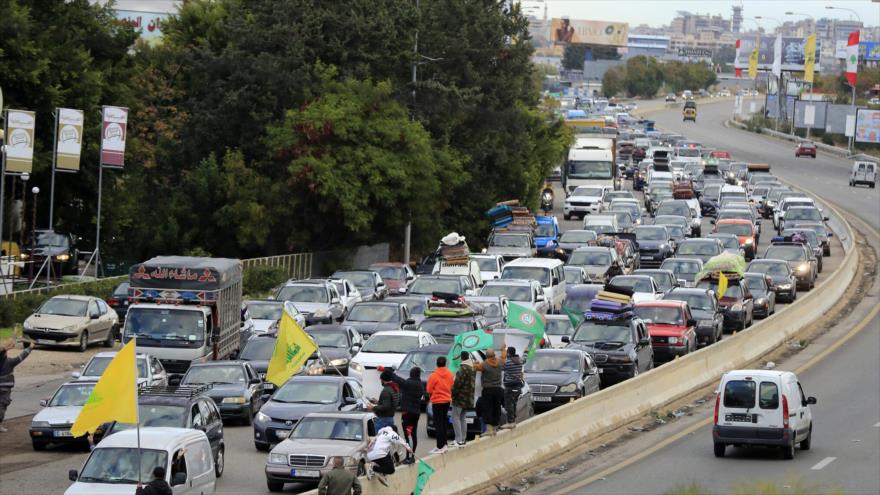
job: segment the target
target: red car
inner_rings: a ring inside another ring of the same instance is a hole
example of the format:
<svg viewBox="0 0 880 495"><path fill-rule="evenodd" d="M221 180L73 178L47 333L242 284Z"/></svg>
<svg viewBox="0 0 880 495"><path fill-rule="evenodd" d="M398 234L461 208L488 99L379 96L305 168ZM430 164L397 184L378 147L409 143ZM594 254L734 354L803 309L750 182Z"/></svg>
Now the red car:
<svg viewBox="0 0 880 495"><path fill-rule="evenodd" d="M715 150L711 152L710 153L709 157L713 158L726 159L731 159L731 155L729 151L721 150Z"/></svg>
<svg viewBox="0 0 880 495"><path fill-rule="evenodd" d="M634 311L637 316L646 322L650 335L656 361L672 360L677 356L683 356L695 350L697 345L696 327L697 323L691 313L687 303L683 301L665 300L649 301L637 303L634 307Z"/></svg>
<svg viewBox="0 0 880 495"><path fill-rule="evenodd" d="M798 145L795 154L796 157L806 156L810 156L815 159L816 157L816 144L809 142L803 142Z"/></svg>

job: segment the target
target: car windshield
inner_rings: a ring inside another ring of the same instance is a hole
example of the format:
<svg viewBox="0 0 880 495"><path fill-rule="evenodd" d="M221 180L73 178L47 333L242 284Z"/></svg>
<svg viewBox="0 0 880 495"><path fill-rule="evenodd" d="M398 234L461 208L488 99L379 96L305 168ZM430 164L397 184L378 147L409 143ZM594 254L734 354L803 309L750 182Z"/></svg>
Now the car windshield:
<svg viewBox="0 0 880 495"><path fill-rule="evenodd" d="M447 357L447 352L442 353L425 351L418 350L409 352L398 367L397 371L407 377L409 372L413 367L419 367L422 371L422 377L426 377L436 369L436 361L439 356Z"/></svg>
<svg viewBox="0 0 880 495"><path fill-rule="evenodd" d="M791 208L786 211L784 218L786 221L791 220L805 220L821 222L823 219L821 213L816 208Z"/></svg>
<svg viewBox="0 0 880 495"><path fill-rule="evenodd" d="M683 323L682 313L679 308L671 307L647 306L636 305L634 310L635 314L644 320L654 324L679 325Z"/></svg>
<svg viewBox="0 0 880 495"><path fill-rule="evenodd" d="M569 169L568 178L573 179L613 179L613 170L612 162L608 161L587 161L573 160L569 162Z"/></svg>
<svg viewBox="0 0 880 495"><path fill-rule="evenodd" d="M348 348L348 338L346 332L341 330L339 331L321 331L309 332L309 334L315 342L320 348Z"/></svg>
<svg viewBox="0 0 880 495"><path fill-rule="evenodd" d="M49 403L49 407L64 406L83 406L88 399L96 383L81 383L79 384L70 384L62 385L57 391Z"/></svg>
<svg viewBox="0 0 880 495"><path fill-rule="evenodd" d="M87 315L88 301L63 298L52 298L45 302L36 313L43 315L74 316L83 317Z"/></svg>
<svg viewBox="0 0 880 495"><path fill-rule="evenodd" d="M751 225L747 224L737 223L722 223L716 225L716 229L718 233L733 234L739 236L748 236L752 235L752 230Z"/></svg>
<svg viewBox="0 0 880 495"><path fill-rule="evenodd" d="M614 201L611 205L611 209L615 210L619 210L626 211L630 213L641 213L640 206L636 203L629 201Z"/></svg>
<svg viewBox="0 0 880 495"><path fill-rule="evenodd" d="M121 282L116 288L113 293L113 296L117 298L127 298L130 285L130 282Z"/></svg>
<svg viewBox="0 0 880 495"><path fill-rule="evenodd" d="M624 324L620 325L600 323L591 321L584 321L577 329L572 339L573 342L593 343L598 342L607 342L632 343L632 332L628 321Z"/></svg>
<svg viewBox="0 0 880 495"><path fill-rule="evenodd" d="M375 282L374 276L372 272L335 272L332 276L332 278L348 279L358 287L365 287L372 290Z"/></svg>
<svg viewBox="0 0 880 495"><path fill-rule="evenodd" d="M406 270L401 267L392 267L384 266L382 267L375 267L374 271L379 272L380 277L384 279L401 280L406 280Z"/></svg>
<svg viewBox="0 0 880 495"><path fill-rule="evenodd" d="M661 204L654 213L656 215L654 216L669 215L686 217L690 215L690 210L686 204L682 205L676 204Z"/></svg>
<svg viewBox="0 0 880 495"><path fill-rule="evenodd" d="M162 405L140 404L138 410L138 416L141 426L160 427L182 427L185 422L185 407L178 405ZM134 428L136 425L121 424L116 425L113 430Z"/></svg>
<svg viewBox="0 0 880 495"><path fill-rule="evenodd" d="M769 259L777 259L787 261L799 261L806 260L806 254L800 246L771 246L766 251L763 257Z"/></svg>
<svg viewBox="0 0 880 495"><path fill-rule="evenodd" d="M531 248L531 243L528 235L511 234L495 234L492 238L490 245L496 247Z"/></svg>
<svg viewBox="0 0 880 495"><path fill-rule="evenodd" d="M584 277L583 273L580 270L566 269L564 271L564 277L567 284L576 284L583 283Z"/></svg>
<svg viewBox="0 0 880 495"><path fill-rule="evenodd" d="M550 372L569 373L579 371L579 358L571 352L562 353L560 352L538 352L533 357L528 360L524 370L526 372Z"/></svg>
<svg viewBox="0 0 880 495"><path fill-rule="evenodd" d="M364 430L362 421L358 419L322 418L303 418L289 436L290 439L310 439L325 440L348 441L355 441L359 442L364 440Z"/></svg>
<svg viewBox="0 0 880 495"><path fill-rule="evenodd" d="M113 358L115 356L96 356L91 359L85 368L82 373L82 377L100 377L103 373ZM138 377L142 378L147 376L147 362L145 358L139 357L136 360L138 372Z"/></svg>
<svg viewBox="0 0 880 495"><path fill-rule="evenodd" d="M85 464L78 478L79 483L100 483L137 485L141 480L151 479L153 469L158 466L167 466L167 453L162 450L130 447L108 448L94 448Z"/></svg>
<svg viewBox="0 0 880 495"><path fill-rule="evenodd" d="M581 266L609 266L611 263L611 255L606 251L579 251L575 250L571 255L568 261L568 265Z"/></svg>
<svg viewBox="0 0 880 495"><path fill-rule="evenodd" d="M550 319L545 322L545 333L548 335L561 336L566 335L570 335L573 333L574 329L570 320L566 318L567 319Z"/></svg>
<svg viewBox="0 0 880 495"><path fill-rule="evenodd" d="M634 230L637 241L662 241L667 239L667 230L662 227L639 227Z"/></svg>
<svg viewBox="0 0 880 495"><path fill-rule="evenodd" d="M724 236L714 237L714 236L710 238L715 238L721 241L722 245L725 249L732 250L739 250L740 246L738 239L735 237ZM725 233L731 233L730 231ZM747 233L743 235L748 235Z"/></svg>
<svg viewBox="0 0 880 495"><path fill-rule="evenodd" d="M684 294L673 291L663 299L666 300L673 300L686 302L691 310L696 310L713 311L714 307L712 298L706 294Z"/></svg>
<svg viewBox="0 0 880 495"><path fill-rule="evenodd" d="M720 254L720 248L716 242L701 242L682 242L678 247L676 254L681 255L695 255L712 256Z"/></svg>
<svg viewBox="0 0 880 495"><path fill-rule="evenodd" d="M354 306L346 318L347 321L366 322L397 322L400 318L400 312L398 306L366 304L359 304Z"/></svg>
<svg viewBox="0 0 880 495"><path fill-rule="evenodd" d="M480 271L489 272L495 272L499 271L497 258L494 258L477 257L472 259L477 262Z"/></svg>
<svg viewBox="0 0 880 495"><path fill-rule="evenodd" d="M414 294L421 294L430 295L434 292L442 292L462 295L463 289L461 282L455 278L418 278L410 288L409 293Z"/></svg>
<svg viewBox="0 0 880 495"><path fill-rule="evenodd" d="M552 224L538 224L533 234L537 237L551 237L556 234L556 230Z"/></svg>
<svg viewBox="0 0 880 495"><path fill-rule="evenodd" d="M745 276L743 280L746 286L750 292L755 293L761 294L765 293L767 289L764 281L762 276Z"/></svg>
<svg viewBox="0 0 880 495"><path fill-rule="evenodd" d="M743 298L743 292L741 287L739 284L733 283L734 284L729 284L722 298L730 298L739 300ZM697 288L704 289L712 289L717 295L718 291L718 281L716 280L704 279L697 284Z"/></svg>
<svg viewBox="0 0 880 495"><path fill-rule="evenodd" d="M236 365L223 366L213 365L205 366L193 366L189 369L180 384L232 384L245 383L247 380L242 366Z"/></svg>
<svg viewBox="0 0 880 495"><path fill-rule="evenodd" d="M505 296L511 301L526 302L532 302L532 290L530 286L523 285L490 284L492 285L485 285L480 291L480 296L496 297Z"/></svg>
<svg viewBox="0 0 880 495"><path fill-rule="evenodd" d="M602 196L604 192L604 188L594 187L577 187L571 195L572 196L598 197Z"/></svg>
<svg viewBox="0 0 880 495"><path fill-rule="evenodd" d="M594 232L597 234L608 234L615 233L616 229L612 226L607 224L602 224L598 225L596 224L584 226L584 230L589 230Z"/></svg>
<svg viewBox="0 0 880 495"><path fill-rule="evenodd" d="M277 300L297 302L320 303L329 303L327 290L321 286L292 285L283 287L276 296Z"/></svg>
<svg viewBox="0 0 880 495"><path fill-rule="evenodd" d="M786 263L770 262L756 261L749 264L747 270L751 272L756 272L771 275L788 275L790 272L790 266Z"/></svg>
<svg viewBox="0 0 880 495"><path fill-rule="evenodd" d="M69 247L69 240L67 236L53 232L38 232L36 235L36 245L42 247Z"/></svg>
<svg viewBox="0 0 880 495"><path fill-rule="evenodd" d="M634 292L647 293L653 293L653 289L650 278L632 277L616 277L611 280L611 284L615 286L629 288L633 289Z"/></svg>
<svg viewBox="0 0 880 495"><path fill-rule="evenodd" d="M201 347L205 339L205 320L203 311L183 309L139 307L141 308L130 307L125 321L124 334L126 338L137 336L138 342L148 345L166 345L170 347Z"/></svg>
<svg viewBox="0 0 880 495"><path fill-rule="evenodd" d="M275 402L288 403L334 404L338 401L339 391L339 385L335 382L300 380L295 379L286 383L278 390L273 395L271 400Z"/></svg>
<svg viewBox="0 0 880 495"><path fill-rule="evenodd" d="M275 342L275 338L261 338L251 339L247 341L243 350L242 350L240 358L247 361L259 360L260 361L270 359L274 350Z"/></svg>
<svg viewBox="0 0 880 495"><path fill-rule="evenodd" d="M251 302L247 303L248 311L252 319L259 320L270 320L275 321L280 320L282 315L283 305L281 302L275 303L258 303Z"/></svg>
<svg viewBox="0 0 880 495"><path fill-rule="evenodd" d="M673 258L671 259L665 260L661 266L661 269L671 270L675 275L694 275L700 271L701 267L700 263L688 260L678 260Z"/></svg>
<svg viewBox="0 0 880 495"><path fill-rule="evenodd" d="M782 232L782 236L790 236L798 233L803 234L806 238L811 247L815 247L819 245L819 241L815 231L807 229L787 229Z"/></svg>
<svg viewBox="0 0 880 495"><path fill-rule="evenodd" d="M534 280L538 282L545 287L550 285L550 271L548 268L538 267L514 266L508 266L503 269L501 277L503 279Z"/></svg>
<svg viewBox="0 0 880 495"><path fill-rule="evenodd" d="M501 303L497 302L477 301L476 304L483 309L483 315L487 317L493 318L502 316L502 310Z"/></svg>
<svg viewBox="0 0 880 495"><path fill-rule="evenodd" d="M453 337L461 333L473 330L474 326L473 322L468 319L457 321L445 319L427 318L419 325L419 330L424 331L429 333L439 340L443 337Z"/></svg>
<svg viewBox="0 0 880 495"><path fill-rule="evenodd" d="M680 148L677 154L681 157L701 157L701 153L700 149L696 148Z"/></svg>
<svg viewBox="0 0 880 495"><path fill-rule="evenodd" d="M415 336L389 335L375 335L367 341L360 352L365 353L382 353L405 354L419 347L419 337Z"/></svg>

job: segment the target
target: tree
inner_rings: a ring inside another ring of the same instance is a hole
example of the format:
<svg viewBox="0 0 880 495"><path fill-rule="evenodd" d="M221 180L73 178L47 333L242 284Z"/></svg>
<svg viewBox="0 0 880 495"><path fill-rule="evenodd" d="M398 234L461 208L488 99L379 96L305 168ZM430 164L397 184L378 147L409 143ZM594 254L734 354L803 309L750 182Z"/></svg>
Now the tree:
<svg viewBox="0 0 880 495"><path fill-rule="evenodd" d="M636 56L628 60L626 64L626 75L625 82L626 92L631 96L654 97L663 83L663 73L659 63L654 57Z"/></svg>
<svg viewBox="0 0 880 495"><path fill-rule="evenodd" d="M622 93L626 90L626 80L627 76L626 67L621 65L621 66L610 67L603 76L602 83L602 91L603 95L610 98L618 95Z"/></svg>
<svg viewBox="0 0 880 495"><path fill-rule="evenodd" d="M562 63L563 68L567 70L583 70L585 53L587 48L586 45L578 44L567 44L565 47L563 52Z"/></svg>

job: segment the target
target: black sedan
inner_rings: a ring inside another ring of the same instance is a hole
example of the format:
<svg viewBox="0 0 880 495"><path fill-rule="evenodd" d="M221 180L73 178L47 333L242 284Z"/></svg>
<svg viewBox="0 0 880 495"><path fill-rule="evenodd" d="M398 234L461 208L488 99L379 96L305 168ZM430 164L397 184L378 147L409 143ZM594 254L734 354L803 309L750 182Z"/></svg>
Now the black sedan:
<svg viewBox="0 0 880 495"><path fill-rule="evenodd" d="M795 301L797 297L797 280L794 272L786 261L769 259L758 259L750 262L747 266L746 272L762 273L770 277L771 283L770 287L776 294L777 300L784 300L789 303Z"/></svg>
<svg viewBox="0 0 880 495"><path fill-rule="evenodd" d="M374 301L370 302L360 302L355 305L346 316L343 324L354 328L367 339L375 333L381 331L411 329L416 323L410 316L407 306L393 299L387 302Z"/></svg>
<svg viewBox="0 0 880 495"><path fill-rule="evenodd" d="M533 404L536 411L551 409L600 390L600 381L598 368L589 355L581 350L571 349L539 349L528 361L524 369L525 379L532 391Z"/></svg>
<svg viewBox="0 0 880 495"><path fill-rule="evenodd" d="M212 385L206 393L215 402L224 420L231 419L237 419L246 425L250 425L254 416L268 396L265 395L263 381L251 365L243 361L215 361L205 363L193 364L181 380L181 386Z"/></svg>
<svg viewBox="0 0 880 495"><path fill-rule="evenodd" d="M106 301L109 307L116 312L119 319L120 324L123 323L126 315L129 303L128 296L128 290L130 286L130 283L126 281L121 283L116 287L111 295Z"/></svg>
<svg viewBox="0 0 880 495"><path fill-rule="evenodd" d="M325 372L329 374L337 371L345 376L349 376L349 372L353 367L358 377L364 372L358 363L351 364L351 360L363 346L363 339L354 327L341 324L320 324L306 327L305 331L310 335L318 346L321 356L324 361Z"/></svg>
<svg viewBox="0 0 880 495"><path fill-rule="evenodd" d="M754 309L753 311L755 318L764 319L775 313L775 308L776 294L771 288L772 282L769 276L761 273L750 273L746 272L743 276L744 282L748 288L754 299Z"/></svg>

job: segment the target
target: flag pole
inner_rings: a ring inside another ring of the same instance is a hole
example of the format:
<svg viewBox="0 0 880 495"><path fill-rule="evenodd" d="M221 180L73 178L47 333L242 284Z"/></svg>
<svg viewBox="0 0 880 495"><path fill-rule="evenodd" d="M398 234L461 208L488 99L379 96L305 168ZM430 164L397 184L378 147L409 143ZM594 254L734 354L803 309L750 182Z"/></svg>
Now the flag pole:
<svg viewBox="0 0 880 495"><path fill-rule="evenodd" d="M135 370L135 389L136 393L135 402L137 440L138 462L138 484L142 484L142 457L139 414L139 407L137 391L138 391L137 358L137 352L136 335L131 338L135 340L134 349L135 358L133 363Z"/></svg>

